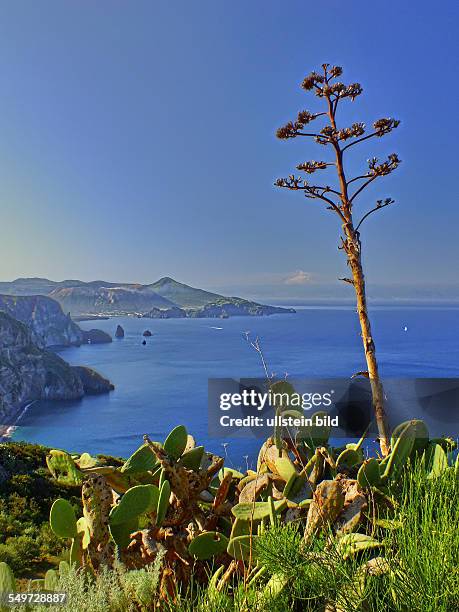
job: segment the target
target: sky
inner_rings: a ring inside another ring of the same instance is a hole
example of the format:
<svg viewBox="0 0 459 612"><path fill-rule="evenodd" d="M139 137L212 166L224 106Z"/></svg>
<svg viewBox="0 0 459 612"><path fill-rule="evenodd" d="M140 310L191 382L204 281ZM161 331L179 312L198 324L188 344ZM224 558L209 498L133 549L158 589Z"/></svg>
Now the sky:
<svg viewBox="0 0 459 612"><path fill-rule="evenodd" d="M437 284L457 287L459 257L457 187L458 95L457 52L458 2L449 1L405 3L389 0L380 5L359 0L322 2L262 0L143 1L101 0L19 0L0 4L0 281L29 276L150 283L165 275L200 287L297 296L333 284L347 271L343 254L337 250L340 230L338 219L316 202L272 186L275 179L293 172L298 162L326 157L331 151L303 139L279 141L274 130L296 116L298 110L319 110L320 100L298 87L305 75L325 62L342 65L344 82L361 82L365 93L353 103L343 103L342 125L389 116L402 120L399 128L387 137L354 148L349 158L349 173L366 168L367 158L397 152L403 162L397 171L367 191L356 207L356 218L382 197L394 197L396 204L369 218L361 230L367 279L375 285L419 286Z"/></svg>

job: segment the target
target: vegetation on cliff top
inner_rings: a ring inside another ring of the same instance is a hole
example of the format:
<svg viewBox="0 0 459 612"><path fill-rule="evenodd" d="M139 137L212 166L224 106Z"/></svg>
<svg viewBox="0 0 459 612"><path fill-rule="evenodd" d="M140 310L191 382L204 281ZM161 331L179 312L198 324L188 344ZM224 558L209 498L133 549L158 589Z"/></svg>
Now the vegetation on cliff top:
<svg viewBox="0 0 459 612"><path fill-rule="evenodd" d="M66 609L83 611L154 610L278 611L297 610L316 612L449 612L459 605L459 533L459 460L452 466L454 444L449 440L427 440L421 422L411 421L394 433L390 459L366 458L360 444L349 444L343 449L330 448L323 427L309 439L279 451L273 441L262 446L257 472L240 473L223 467L223 461L195 445L182 425L174 429L162 445L147 440L127 461L54 451L34 445L12 443L0 445L0 517L1 525L0 562L6 562L18 577L43 578L30 582L18 582L15 588L68 592ZM301 469L299 455L314 446L310 461ZM45 460L54 475L53 479L44 467ZM64 546L74 538L70 552Z"/></svg>
<svg viewBox="0 0 459 612"><path fill-rule="evenodd" d="M7 562L18 576L38 577L44 575L44 571L56 563L56 556L64 552L64 542L55 536L49 526L49 514L52 503L57 498L61 497L68 500L77 513L81 513L82 508L80 489L77 485L59 483L51 475L46 466L46 456L50 449L39 445L16 442L0 443L0 561ZM99 456L102 463L119 464L120 460Z"/></svg>

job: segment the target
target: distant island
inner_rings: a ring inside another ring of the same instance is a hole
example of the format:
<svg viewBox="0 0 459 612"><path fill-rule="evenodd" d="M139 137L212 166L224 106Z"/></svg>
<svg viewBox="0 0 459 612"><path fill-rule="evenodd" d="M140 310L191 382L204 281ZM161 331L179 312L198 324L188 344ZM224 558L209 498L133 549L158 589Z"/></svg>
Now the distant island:
<svg viewBox="0 0 459 612"><path fill-rule="evenodd" d="M49 297L58 302L64 311L76 320L129 315L148 318L225 318L233 316L263 316L278 314L294 313L295 309L265 305L237 297L229 297L192 287L168 277L164 277L152 284L113 283L104 281L85 282L77 280L68 280L57 282L42 278L20 278L10 282L0 282L0 294L19 296L31 296L40 295Z"/></svg>

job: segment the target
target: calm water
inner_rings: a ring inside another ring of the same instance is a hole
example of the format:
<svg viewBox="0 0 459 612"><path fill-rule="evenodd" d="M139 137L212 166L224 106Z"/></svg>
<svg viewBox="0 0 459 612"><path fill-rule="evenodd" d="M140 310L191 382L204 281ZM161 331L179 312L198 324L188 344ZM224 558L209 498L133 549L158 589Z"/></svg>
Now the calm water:
<svg viewBox="0 0 459 612"><path fill-rule="evenodd" d="M86 329L96 326L113 334L119 322L125 329L125 338L108 344L65 349L61 354L70 363L91 366L110 379L117 389L109 394L66 403L39 402L33 405L22 419L13 437L76 451L96 452L127 456L141 444L143 433L149 433L152 438L160 440L177 424L184 423L199 442L215 452L222 453L222 440L210 439L207 432L207 378L212 377L259 377L263 375L259 357L244 338L246 330L260 337L269 369L282 377L286 371L293 377L330 377L347 376L364 368L356 312L346 308L324 309L303 309L296 314L256 318L151 320L128 317L80 324ZM450 308L381 308L372 309L374 331L383 377L459 377L459 309ZM253 460L259 441L232 440L226 450L232 459L247 454ZM154 335L142 346L142 331L149 328Z"/></svg>

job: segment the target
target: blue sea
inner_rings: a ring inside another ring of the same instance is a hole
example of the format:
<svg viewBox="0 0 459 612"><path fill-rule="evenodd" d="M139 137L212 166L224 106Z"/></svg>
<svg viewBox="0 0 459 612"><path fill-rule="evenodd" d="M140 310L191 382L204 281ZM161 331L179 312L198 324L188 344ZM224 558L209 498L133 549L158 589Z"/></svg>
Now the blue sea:
<svg viewBox="0 0 459 612"><path fill-rule="evenodd" d="M61 351L61 356L72 364L91 366L111 380L117 389L109 394L87 397L80 401L64 402L36 402L25 413L13 435L14 439L31 441L76 452L103 453L127 457L142 443L142 435L147 432L152 439L162 440L175 425L184 424L200 444L217 453L227 455L230 463L240 461L244 455L252 465L260 444L259 440L223 440L209 437L207 423L208 378L264 377L259 355L245 338L248 331L252 340L259 338L269 370L282 379L287 372L291 378L346 377L365 368L357 317L354 309L345 306L330 308L309 307L298 310L296 314L261 317L237 317L226 319L145 319L122 317L101 321L80 323L85 330L97 327L114 335L117 324L124 326L125 337L108 344L73 347ZM383 377L459 377L459 309L454 307L381 307L371 308L374 336ZM153 333L144 347L142 333L147 329Z"/></svg>

